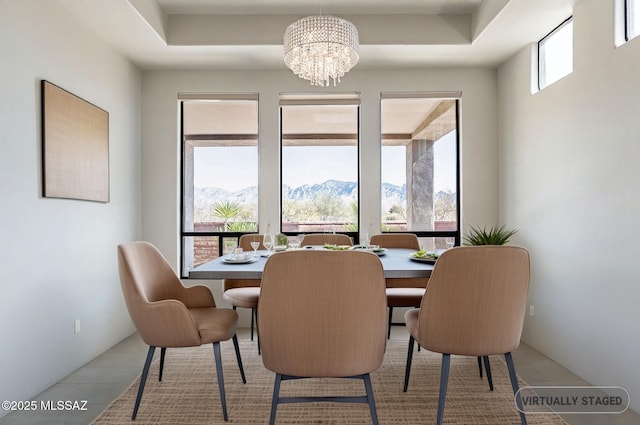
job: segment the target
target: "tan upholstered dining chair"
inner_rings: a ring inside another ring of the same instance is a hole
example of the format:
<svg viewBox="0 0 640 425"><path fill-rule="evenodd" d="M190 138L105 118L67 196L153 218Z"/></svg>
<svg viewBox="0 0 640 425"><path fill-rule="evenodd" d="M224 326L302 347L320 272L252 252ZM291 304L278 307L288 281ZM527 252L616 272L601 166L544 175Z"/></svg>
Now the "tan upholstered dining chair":
<svg viewBox="0 0 640 425"><path fill-rule="evenodd" d="M388 307L388 319L387 338L390 338L391 326L398 325L404 325L404 323L397 323L393 322L393 313L394 307L419 307L423 297L428 280L428 278L388 278L386 281L386 292ZM419 250L420 248L419 241L416 235L411 233L385 233L371 236L370 243L385 248L405 248Z"/></svg>
<svg viewBox="0 0 640 425"><path fill-rule="evenodd" d="M413 309L405 312L405 322L410 334L410 339L403 391L407 391L415 341L427 350L442 354L440 390L437 418L437 424L442 424L451 355L475 356L504 355L523 425L526 421L518 391L518 383L511 354L519 345L524 320L530 276L530 262L527 250L514 246L487 246L458 247L447 250L439 258L431 275L420 309Z"/></svg>
<svg viewBox="0 0 640 425"><path fill-rule="evenodd" d="M198 346L212 342L216 366L216 370L224 421L228 419L227 412L220 348L220 341L232 339L243 383L246 382L236 335L237 311L217 308L211 291L205 286L184 287L161 253L152 245L146 242L132 242L118 246L118 261L121 284L125 300L130 316L142 339L149 347L140 382L131 420L135 420L143 393L150 366L156 347L161 347L159 371L159 380L162 380L166 348Z"/></svg>
<svg viewBox="0 0 640 425"><path fill-rule="evenodd" d="M348 235L344 234L322 233L314 233L312 234L305 234L301 242L301 246L322 245L326 244L337 245L353 245L352 239Z"/></svg>
<svg viewBox="0 0 640 425"><path fill-rule="evenodd" d="M387 287L386 291L388 306L388 330L387 338L390 338L391 326L401 325L404 326L405 322L393 322L393 313L394 307L419 307L425 292L426 286L429 280L428 278L387 278L386 283ZM370 242L373 245L378 245L385 248L405 248L419 250L420 248L419 241L416 235L412 233L387 233L372 235ZM493 383L491 373L489 356L478 357L478 366L480 377L483 377L482 361L484 361L489 387L493 391Z"/></svg>
<svg viewBox="0 0 640 425"><path fill-rule="evenodd" d="M373 424L377 424L377 415L369 373L379 368L382 362L386 344L386 300L383 268L379 258L370 252L350 251L299 250L275 254L267 260L263 274L259 305L260 319L258 326L261 338L263 363L267 369L276 373L270 419L270 424L274 424L278 403L317 401L335 401L368 403ZM364 379L366 396L356 397L279 397L281 382L302 377L307 378L332 377Z"/></svg>
<svg viewBox="0 0 640 425"><path fill-rule="evenodd" d="M223 299L231 304L234 310L239 307L251 309L251 321L250 325L251 329L250 336L252 342L254 334L254 325L257 321L257 311L258 301L260 294L260 279L223 279ZM251 245L252 240L260 243L258 249L261 250L267 249L262 245L263 235L255 234L245 234L240 236L238 245L251 256L253 252ZM259 337L258 339L258 350L260 354Z"/></svg>

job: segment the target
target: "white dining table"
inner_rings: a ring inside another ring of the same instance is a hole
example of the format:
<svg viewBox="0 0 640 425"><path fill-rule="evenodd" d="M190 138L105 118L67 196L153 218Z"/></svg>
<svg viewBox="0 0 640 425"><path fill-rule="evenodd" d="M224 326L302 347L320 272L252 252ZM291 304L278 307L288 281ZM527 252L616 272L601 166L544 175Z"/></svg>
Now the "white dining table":
<svg viewBox="0 0 640 425"><path fill-rule="evenodd" d="M257 251L257 261L240 264L229 264L224 261L224 257L220 257L203 264L191 270L188 274L189 278L194 279L261 279L264 267L268 257L264 256L267 251ZM384 270L384 274L385 278L429 278L433 269L433 264L413 260L409 256L417 251L412 249L396 248L388 248L384 254L379 256ZM313 247L310 249L325 249L322 247ZM249 256L253 255L252 251L247 253Z"/></svg>

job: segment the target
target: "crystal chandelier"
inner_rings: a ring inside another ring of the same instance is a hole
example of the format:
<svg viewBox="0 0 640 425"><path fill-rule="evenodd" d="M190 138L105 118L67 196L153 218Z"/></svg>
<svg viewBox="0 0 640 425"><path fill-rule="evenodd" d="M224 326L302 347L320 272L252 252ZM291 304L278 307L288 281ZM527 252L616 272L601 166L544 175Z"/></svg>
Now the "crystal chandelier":
<svg viewBox="0 0 640 425"><path fill-rule="evenodd" d="M359 59L359 40L357 28L351 22L334 16L324 15L306 17L295 22L288 26L284 34L284 63L299 77L310 81L311 85L322 86L328 86L332 78L334 87L348 71L356 65Z"/></svg>

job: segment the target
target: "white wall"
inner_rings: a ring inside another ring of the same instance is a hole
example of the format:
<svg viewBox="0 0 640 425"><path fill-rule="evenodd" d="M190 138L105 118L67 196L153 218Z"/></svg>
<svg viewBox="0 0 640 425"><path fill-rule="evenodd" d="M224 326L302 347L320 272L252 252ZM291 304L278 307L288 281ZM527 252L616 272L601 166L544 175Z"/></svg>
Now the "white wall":
<svg viewBox="0 0 640 425"><path fill-rule="evenodd" d="M336 88L314 88L284 68L276 71L237 71L219 72L197 71L143 71L143 237L157 245L177 270L179 261L179 161L178 92L259 92L260 170L260 228L264 230L269 221L274 232L279 223L279 94L283 92L310 92L357 91L362 93L361 120L361 141L362 175L367 177L361 180L361 203L364 223L379 222L380 141L380 92L399 91L462 91L461 107L463 172L463 219L471 225L494 224L498 219L498 208L496 71L483 69L452 69L371 71L357 68L351 71ZM217 300L222 304L220 282L189 281L185 284L205 283L212 289ZM248 312L240 308L241 325L248 325Z"/></svg>
<svg viewBox="0 0 640 425"><path fill-rule="evenodd" d="M2 276L0 283L0 400L26 400L48 387L133 332L120 289L117 271L116 244L141 236L140 214L140 112L141 78L139 70L109 47L54 2L31 0L0 0L0 161L0 268ZM40 79L46 79L108 111L110 139L110 203L43 198L41 180ZM81 319L82 331L74 335L74 319Z"/></svg>
<svg viewBox="0 0 640 425"><path fill-rule="evenodd" d="M640 333L637 328L640 321L640 271L637 258L640 235L640 168L637 163L640 153L640 39L636 39L618 48L613 47L613 1L583 0L574 8L574 73L536 94L530 95L531 50L525 49L501 66L498 73L500 161L500 204L501 222L519 228L518 242L530 249L532 257L532 275L530 303L535 305L535 317L529 317L525 324L524 341L595 385L617 385L625 387L631 395L633 410L640 410Z"/></svg>

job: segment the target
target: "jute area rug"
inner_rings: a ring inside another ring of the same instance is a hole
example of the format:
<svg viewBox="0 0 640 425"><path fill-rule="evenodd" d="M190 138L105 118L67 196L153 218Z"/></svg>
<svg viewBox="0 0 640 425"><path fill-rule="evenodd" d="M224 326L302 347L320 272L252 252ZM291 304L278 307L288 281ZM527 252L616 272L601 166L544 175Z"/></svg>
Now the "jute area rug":
<svg viewBox="0 0 640 425"><path fill-rule="evenodd" d="M96 425L147 424L223 424L212 346L208 345L196 348L167 349L163 382L158 382L158 359L153 362L136 420L132 423L131 416L139 379L92 423ZM402 393L407 347L407 341L403 339L391 339L388 343L382 367L371 374L378 416L380 424L432 424L436 422L441 355L422 350L415 352L408 393ZM491 357L495 391L490 391L486 380L479 377L476 358L452 356L444 419L445 424L484 424L488 425L519 424L520 419L514 403L513 394L504 362L497 356ZM229 424L268 424L274 379L274 374L264 368L255 343L241 339L240 344L247 382L242 384L231 341L221 343ZM367 404L321 403L279 404L276 424L371 424L370 416ZM281 396L302 395L365 395L361 380L332 379L284 381L281 388ZM567 425L555 414L527 415L528 424ZM141 369L145 359L140 358Z"/></svg>

